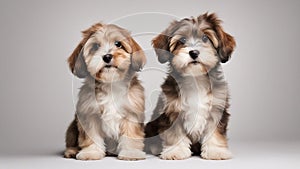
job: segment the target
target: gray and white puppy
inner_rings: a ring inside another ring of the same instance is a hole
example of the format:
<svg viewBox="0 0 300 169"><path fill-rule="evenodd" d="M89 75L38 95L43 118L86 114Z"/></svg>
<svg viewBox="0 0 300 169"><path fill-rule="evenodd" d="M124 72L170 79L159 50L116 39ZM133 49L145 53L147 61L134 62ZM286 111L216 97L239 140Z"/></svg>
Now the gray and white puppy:
<svg viewBox="0 0 300 169"><path fill-rule="evenodd" d="M221 22L215 14L208 14L206 13L196 18L187 18L177 21L172 22L169 27L153 39L153 44L160 63L168 63L170 69L167 78L161 87L162 91L152 117L152 121L148 123L145 130L146 134L148 147L146 151L150 151L154 154L160 154L161 159L172 160L186 159L192 155L192 150L196 152L201 152L201 157L205 159L219 160L224 159L230 159L232 155L228 148L226 133L229 115L228 110L229 105L228 100L229 96L227 83L223 75L221 64L228 61L236 45L234 38L225 32L220 24ZM159 140L163 141L161 144L150 138L159 135Z"/></svg>

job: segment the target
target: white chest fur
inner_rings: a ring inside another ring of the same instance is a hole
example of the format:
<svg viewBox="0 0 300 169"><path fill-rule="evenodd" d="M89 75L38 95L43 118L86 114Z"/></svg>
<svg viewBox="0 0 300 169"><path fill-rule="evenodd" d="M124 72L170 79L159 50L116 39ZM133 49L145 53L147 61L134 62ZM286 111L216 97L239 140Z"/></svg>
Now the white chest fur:
<svg viewBox="0 0 300 169"><path fill-rule="evenodd" d="M204 78L189 78L191 79L186 79L184 80L184 84L180 85L181 99L182 103L182 107L183 113L182 111L181 117L183 121L183 126L187 133L193 137L194 137L199 139L201 135L204 131L207 125L210 115L209 110L210 112L212 97L210 93L211 93L211 87L208 79Z"/></svg>
<svg viewBox="0 0 300 169"><path fill-rule="evenodd" d="M101 117L101 126L102 130L106 136L107 137L115 139L118 139L120 132L120 125L121 121L124 117L123 111L124 112L123 108L126 103L126 94L127 88L122 84L114 84L116 85L112 85L108 86L108 90L104 93L99 93L97 96L97 101L102 110Z"/></svg>

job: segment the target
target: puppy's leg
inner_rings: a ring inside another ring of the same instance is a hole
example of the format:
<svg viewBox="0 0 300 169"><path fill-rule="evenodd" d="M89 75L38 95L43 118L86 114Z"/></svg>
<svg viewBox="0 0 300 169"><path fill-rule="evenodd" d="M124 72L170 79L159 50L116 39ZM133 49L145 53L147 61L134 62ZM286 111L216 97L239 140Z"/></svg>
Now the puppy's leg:
<svg viewBox="0 0 300 169"><path fill-rule="evenodd" d="M139 123L135 121L127 119L124 119L121 124L121 136L119 139L118 151L119 150L118 158L122 160L141 160L146 158L146 155L144 151L143 153L144 143L144 135L143 126Z"/></svg>
<svg viewBox="0 0 300 169"><path fill-rule="evenodd" d="M84 130L80 124L79 122L78 124L79 136L78 140L79 146L81 149L77 155L76 154L76 159L81 160L97 160L102 159L105 155L105 146L104 139L100 136L99 132L95 126L90 128L89 128L87 132L85 131ZM91 136L93 139L93 140L90 138Z"/></svg>
<svg viewBox="0 0 300 169"><path fill-rule="evenodd" d="M190 145L191 143L190 139L189 139L183 129L182 125L177 122L173 126L167 130L164 131L161 135L161 137L163 141L163 150L160 156L160 158L164 159L165 160L181 160L189 158L191 155Z"/></svg>
<svg viewBox="0 0 300 169"><path fill-rule="evenodd" d="M227 99L226 108L223 113L222 117L218 125L218 126L211 136L207 136L210 138L205 138L203 141L201 149L202 152L201 153L202 158L212 160L224 160L232 158L232 154L231 153L228 149L227 138L226 139L227 126L229 119L230 114L229 114L227 109L229 105L228 106L228 101Z"/></svg>
<svg viewBox="0 0 300 169"><path fill-rule="evenodd" d="M159 135L159 130L161 130L161 132L170 127L168 124L170 124L169 120L168 119L165 115L166 114L159 115L157 111L154 111L154 113L152 116L152 121L148 123L147 124L145 128L145 149L146 153L149 153L154 155L158 155L161 153L162 149L162 141ZM167 124L163 126L162 126L159 124Z"/></svg>
<svg viewBox="0 0 300 169"><path fill-rule="evenodd" d="M78 143L78 138L79 132L77 126L77 121L76 116L75 118L69 126L66 132L66 136L65 140L66 144L66 149L64 153L64 157L67 158L75 158L75 157L79 150Z"/></svg>
<svg viewBox="0 0 300 169"><path fill-rule="evenodd" d="M106 151L106 155L109 156L115 156L119 153L117 151L118 143L115 139L109 138L105 138Z"/></svg>
<svg viewBox="0 0 300 169"><path fill-rule="evenodd" d="M201 157L208 160L224 160L232 158L232 154L231 153L228 149L227 141L226 136L221 134L218 129L216 129L212 136L211 136L206 140L202 143L201 152Z"/></svg>
<svg viewBox="0 0 300 169"><path fill-rule="evenodd" d="M155 155L159 155L162 150L162 141L159 135L158 128L159 125L158 124L156 121L152 121L147 124L145 130L145 152L151 154Z"/></svg>

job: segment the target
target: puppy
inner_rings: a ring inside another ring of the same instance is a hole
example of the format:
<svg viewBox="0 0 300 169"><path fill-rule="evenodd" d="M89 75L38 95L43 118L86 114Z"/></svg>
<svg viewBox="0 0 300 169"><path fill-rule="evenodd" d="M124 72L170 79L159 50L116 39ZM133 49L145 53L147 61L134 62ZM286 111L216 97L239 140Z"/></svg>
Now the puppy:
<svg viewBox="0 0 300 169"><path fill-rule="evenodd" d="M191 156L192 151L201 153L201 157L205 159L215 160L230 159L232 155L228 149L226 134L226 130L229 116L228 109L228 87L222 72L221 64L228 61L236 45L234 38L223 30L220 24L221 22L215 14L207 14L207 13L195 18L186 18L179 21L172 22L168 28L159 35L153 39L153 46L158 57L160 63L168 63L170 70L165 81L161 86L162 91L152 117L152 121L148 123L145 130L147 139L149 146L146 150L156 154L160 154L161 159L170 160L178 160L185 159ZM156 139L150 138L159 135L162 142L161 148Z"/></svg>
<svg viewBox="0 0 300 169"><path fill-rule="evenodd" d="M68 61L71 71L79 78L85 78L84 83L79 92L75 118L69 127L66 133L66 149L64 155L67 158L75 157L79 160L95 160L102 159L106 153L117 154L119 159L126 160L139 160L145 158L143 138L144 138L144 130L143 126L144 118L144 90L139 81L136 72L141 70L147 60L140 46L134 40L126 30L115 25L109 24L107 25L98 23L83 32L83 38L69 58Z"/></svg>

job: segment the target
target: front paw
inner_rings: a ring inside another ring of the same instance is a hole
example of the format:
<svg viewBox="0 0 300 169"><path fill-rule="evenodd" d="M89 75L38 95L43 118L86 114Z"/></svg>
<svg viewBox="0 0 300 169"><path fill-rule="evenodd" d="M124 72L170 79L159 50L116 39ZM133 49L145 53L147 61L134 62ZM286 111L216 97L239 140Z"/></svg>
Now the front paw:
<svg viewBox="0 0 300 169"><path fill-rule="evenodd" d="M160 156L161 159L166 160L183 160L189 158L191 156L191 152L189 148L181 148L175 147L173 148L168 148L168 149L163 151Z"/></svg>
<svg viewBox="0 0 300 169"><path fill-rule="evenodd" d="M147 157L146 156L145 152L144 152L140 150L121 150L118 156L118 159L123 160L133 161L138 160L143 160Z"/></svg>
<svg viewBox="0 0 300 169"><path fill-rule="evenodd" d="M76 159L79 160L99 160L103 158L104 158L105 155L106 154L99 151L95 150L84 151L86 150L82 150L76 155Z"/></svg>
<svg viewBox="0 0 300 169"><path fill-rule="evenodd" d="M227 149L229 148L221 147L209 147L209 149L203 151L202 149L201 157L204 159L209 160L227 160L232 158L232 153Z"/></svg>

